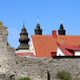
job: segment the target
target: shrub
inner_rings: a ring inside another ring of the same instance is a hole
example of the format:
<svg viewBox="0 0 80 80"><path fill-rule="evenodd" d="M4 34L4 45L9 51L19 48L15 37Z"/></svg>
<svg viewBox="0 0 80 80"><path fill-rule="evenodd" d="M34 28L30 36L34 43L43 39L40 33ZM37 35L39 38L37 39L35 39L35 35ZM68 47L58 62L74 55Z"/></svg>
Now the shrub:
<svg viewBox="0 0 80 80"><path fill-rule="evenodd" d="M56 73L57 78L61 79L62 80L72 80L70 73L67 72L63 70L64 71L58 71L57 75Z"/></svg>
<svg viewBox="0 0 80 80"><path fill-rule="evenodd" d="M22 77L17 80L32 80L28 77Z"/></svg>
<svg viewBox="0 0 80 80"><path fill-rule="evenodd" d="M16 61L16 64L18 64L18 61Z"/></svg>

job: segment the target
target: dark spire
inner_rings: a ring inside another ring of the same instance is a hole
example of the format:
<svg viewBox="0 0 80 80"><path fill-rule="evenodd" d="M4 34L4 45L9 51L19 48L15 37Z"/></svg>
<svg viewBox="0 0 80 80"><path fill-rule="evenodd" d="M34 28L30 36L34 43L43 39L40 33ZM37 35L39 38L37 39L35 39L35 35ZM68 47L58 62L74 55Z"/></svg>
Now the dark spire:
<svg viewBox="0 0 80 80"><path fill-rule="evenodd" d="M28 34L24 24L23 23L23 28L21 30L20 36L19 40L20 44L18 48L19 49L24 49L28 50L29 48L29 44L28 43L30 39L28 38Z"/></svg>
<svg viewBox="0 0 80 80"><path fill-rule="evenodd" d="M34 31L35 31L35 35L42 35L42 28L41 30L40 25L41 24L37 23L36 28Z"/></svg>
<svg viewBox="0 0 80 80"><path fill-rule="evenodd" d="M60 29L58 30L58 34L61 35L66 35L66 32L62 23L60 25Z"/></svg>

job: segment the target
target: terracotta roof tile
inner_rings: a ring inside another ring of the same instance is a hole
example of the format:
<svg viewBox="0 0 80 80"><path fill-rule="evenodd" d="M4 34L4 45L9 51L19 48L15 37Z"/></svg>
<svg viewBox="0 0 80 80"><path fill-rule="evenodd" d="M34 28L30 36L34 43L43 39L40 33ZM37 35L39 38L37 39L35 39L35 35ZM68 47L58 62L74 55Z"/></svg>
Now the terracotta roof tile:
<svg viewBox="0 0 80 80"><path fill-rule="evenodd" d="M74 56L74 54L73 54L63 47L61 46L58 47L63 51L63 52L65 55L66 56Z"/></svg>
<svg viewBox="0 0 80 80"><path fill-rule="evenodd" d="M37 58L38 57L51 57L51 52L56 52L57 46L56 40L51 36L45 35L33 35L32 38L33 43L35 50Z"/></svg>
<svg viewBox="0 0 80 80"><path fill-rule="evenodd" d="M72 46L60 45L66 49L67 49L75 51L80 51L80 46Z"/></svg>
<svg viewBox="0 0 80 80"><path fill-rule="evenodd" d="M78 46L78 48L76 47L75 50L77 48L78 49L79 49L80 43L80 36L74 36L60 35L62 36L58 35L55 40L54 36L50 35L33 35L32 38L33 43L35 50L37 58L38 57L51 57L51 52L57 52L57 43L59 43L61 45L72 46Z"/></svg>
<svg viewBox="0 0 80 80"><path fill-rule="evenodd" d="M57 42L60 44L68 45L73 46L80 46L80 36L68 36L64 35L66 36L58 36L57 38Z"/></svg>

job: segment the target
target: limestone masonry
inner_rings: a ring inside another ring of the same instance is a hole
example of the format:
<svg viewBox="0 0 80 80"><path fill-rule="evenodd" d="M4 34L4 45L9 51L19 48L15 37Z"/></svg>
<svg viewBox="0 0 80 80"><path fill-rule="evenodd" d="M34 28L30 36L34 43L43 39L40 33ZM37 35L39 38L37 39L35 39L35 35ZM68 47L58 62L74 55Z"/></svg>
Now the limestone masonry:
<svg viewBox="0 0 80 80"><path fill-rule="evenodd" d="M80 79L80 59L79 57L75 58L58 58L54 59L50 58L40 58L27 56L23 57L20 57L15 54L15 49L10 46L7 40L8 32L7 33L7 28L3 26L2 22L0 22L0 80L17 80L17 78L27 76L31 78L31 80L60 80L58 79L57 79L56 75L57 71L64 70L70 73L71 73L71 75L73 79L73 80L77 80L75 79L78 78Z"/></svg>

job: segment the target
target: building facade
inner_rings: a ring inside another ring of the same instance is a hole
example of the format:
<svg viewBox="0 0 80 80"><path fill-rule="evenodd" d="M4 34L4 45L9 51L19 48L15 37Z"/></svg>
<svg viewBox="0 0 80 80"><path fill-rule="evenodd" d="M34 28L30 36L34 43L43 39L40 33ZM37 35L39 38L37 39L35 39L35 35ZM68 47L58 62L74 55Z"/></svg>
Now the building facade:
<svg viewBox="0 0 80 80"><path fill-rule="evenodd" d="M52 35L44 35L42 34L42 30L40 25L39 22L36 26L35 30L34 28L35 35L32 35L31 37L30 44L28 44L29 41L28 34L29 33L25 32L26 30L26 28L23 27L22 29L23 31L23 33L21 30L20 36L20 40L19 38L20 45L16 51L15 54L21 56L19 55L23 56L21 55L27 56L31 56L43 58L48 57L46 58L51 58L51 57L53 58L57 56L80 56L80 45L79 47L80 43L80 36L74 35L66 35L66 30L65 30L63 25L61 22L59 30L54 30L52 31ZM25 29L24 31L23 29L24 29ZM24 43L25 41L26 43ZM23 44L25 45L22 45ZM23 48L24 47L26 48Z"/></svg>

